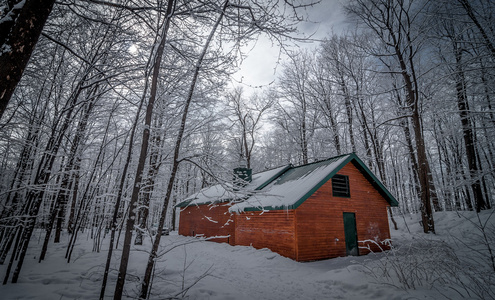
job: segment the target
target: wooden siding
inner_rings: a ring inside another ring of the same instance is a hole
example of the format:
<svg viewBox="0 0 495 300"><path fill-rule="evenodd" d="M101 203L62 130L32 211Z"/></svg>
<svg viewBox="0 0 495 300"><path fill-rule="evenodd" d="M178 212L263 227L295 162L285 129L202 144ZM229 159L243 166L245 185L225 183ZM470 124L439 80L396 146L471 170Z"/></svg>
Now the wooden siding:
<svg viewBox="0 0 495 300"><path fill-rule="evenodd" d="M349 176L350 198L332 197L332 189L331 180L326 183L303 203L296 211L296 227L298 247L296 261L309 261L337 257L346 255L343 215L344 211L355 213L358 239L360 248L359 254L366 254L371 251L362 247L369 247L373 251L380 251L380 248L373 242L379 243L390 238L388 219L386 208L388 203L351 162L340 170L338 174ZM389 249L385 244L384 249Z"/></svg>
<svg viewBox="0 0 495 300"><path fill-rule="evenodd" d="M258 249L267 248L284 256L294 259L298 256L296 254L295 227L294 210L281 210L279 211L257 212L246 212L236 216L236 228L235 232L236 240L236 245L252 246Z"/></svg>
<svg viewBox="0 0 495 300"><path fill-rule="evenodd" d="M331 180L328 181L295 210L277 210L261 212L257 211L232 214L228 212L229 204L223 204L214 206L206 205L188 207L182 210L179 225L179 234L187 236L202 235L207 237L216 236L231 236L228 238L214 239L218 242L227 242L232 245L252 246L258 249L267 248L284 256L300 261L310 261L345 256L346 252L343 216L344 212L355 213L359 251L361 255L374 251L381 251L380 247L385 250L390 248L386 245L381 245L382 241L390 239L390 235L387 212L388 203L356 167L352 163L348 163L337 173L349 176L350 198L338 197L333 197Z"/></svg>
<svg viewBox="0 0 495 300"><path fill-rule="evenodd" d="M186 236L202 236L207 237L224 236L221 238L210 239L211 241L220 242L225 242L235 246L235 221L234 214L228 212L229 204L217 204L215 205L203 205L187 207L181 210L179 224L179 234Z"/></svg>

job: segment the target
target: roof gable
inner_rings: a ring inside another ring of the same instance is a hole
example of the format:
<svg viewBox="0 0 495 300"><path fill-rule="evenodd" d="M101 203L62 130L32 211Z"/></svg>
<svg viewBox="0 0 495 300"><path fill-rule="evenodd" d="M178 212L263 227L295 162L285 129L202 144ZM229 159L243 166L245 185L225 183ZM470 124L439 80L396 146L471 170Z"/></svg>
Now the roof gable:
<svg viewBox="0 0 495 300"><path fill-rule="evenodd" d="M357 156L353 153L352 155L354 156L350 161L355 165L357 169L361 171L361 172L365 177L385 199L391 206L396 207L398 206L398 202L395 198L387 189L381 182Z"/></svg>
<svg viewBox="0 0 495 300"><path fill-rule="evenodd" d="M231 207L231 211L247 211L270 210L295 209L299 206L324 184L328 181L346 165L351 161L365 177L379 192L391 206L397 206L398 202L358 157L353 153L330 158L330 159L288 169L277 179L262 189L263 193L253 195L246 200Z"/></svg>

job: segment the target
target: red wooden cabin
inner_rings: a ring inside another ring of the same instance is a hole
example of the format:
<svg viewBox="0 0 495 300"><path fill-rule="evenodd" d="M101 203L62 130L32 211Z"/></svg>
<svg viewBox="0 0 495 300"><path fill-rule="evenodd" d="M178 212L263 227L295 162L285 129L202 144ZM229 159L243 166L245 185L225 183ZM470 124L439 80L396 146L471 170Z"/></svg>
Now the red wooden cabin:
<svg viewBox="0 0 495 300"><path fill-rule="evenodd" d="M201 236L219 242L226 242L232 245L250 245L256 248L268 248L282 255L298 261L309 261L349 255L360 255L389 249L390 233L386 207L399 205L396 200L358 157L354 154L348 154L322 161L295 167L291 165L253 175L252 180L242 188L236 189L218 185L205 189L178 205L181 209L179 225L179 234L187 236Z"/></svg>

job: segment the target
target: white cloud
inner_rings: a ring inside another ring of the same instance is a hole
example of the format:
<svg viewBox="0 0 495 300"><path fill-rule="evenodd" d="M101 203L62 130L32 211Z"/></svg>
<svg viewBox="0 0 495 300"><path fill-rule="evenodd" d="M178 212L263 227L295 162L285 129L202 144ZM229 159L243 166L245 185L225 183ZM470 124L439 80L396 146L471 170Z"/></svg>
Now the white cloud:
<svg viewBox="0 0 495 300"><path fill-rule="evenodd" d="M274 44L267 38L262 36L255 44L253 49L248 53L248 57L242 63L240 71L236 73L234 77L236 81L241 82L246 88L247 93L250 87L254 87L265 86L276 80L277 62L279 58L279 46ZM343 30L345 26L345 15L342 9L342 5L339 0L322 0L319 4L307 9L308 18L312 22L304 22L299 25L299 30L306 35L312 35L312 39L320 40L326 37L332 32L339 32ZM315 47L317 42L311 43L298 43L299 47L305 47L310 48Z"/></svg>

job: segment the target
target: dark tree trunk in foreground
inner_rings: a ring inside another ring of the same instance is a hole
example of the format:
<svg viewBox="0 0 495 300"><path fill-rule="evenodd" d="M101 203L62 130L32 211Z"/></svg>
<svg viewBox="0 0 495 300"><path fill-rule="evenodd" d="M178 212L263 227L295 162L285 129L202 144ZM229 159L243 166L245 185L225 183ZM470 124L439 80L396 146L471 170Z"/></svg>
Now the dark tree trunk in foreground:
<svg viewBox="0 0 495 300"><path fill-rule="evenodd" d="M137 126L142 108L145 101L149 83L148 76L149 65L152 58L152 54L148 61L148 65L146 67L146 72L145 76L146 80L142 97L140 104L136 113L135 119L130 132L129 145L127 154L124 166L121 174L119 186L117 192L117 197L115 201L114 209L110 226L111 232L109 248L101 287L100 292L100 297L99 299L103 300L104 299L107 281L115 242L115 238L118 225L118 217L121 204L123 196L124 188L128 172L128 170L132 157L135 135Z"/></svg>
<svg viewBox="0 0 495 300"><path fill-rule="evenodd" d="M55 2L54 0L26 0L22 6L22 2L12 6L5 16L1 16L0 23L0 118L1 118L16 87L22 76L24 70L41 33L45 23L52 9Z"/></svg>
<svg viewBox="0 0 495 300"><path fill-rule="evenodd" d="M167 187L165 198L158 225L158 229L148 261L147 266L141 288L140 299L147 299L149 289L152 277L152 272L157 255L163 228L164 226L171 195L173 190L177 171L179 164L179 156L187 118L189 107L192 100L194 91L203 60L215 33L221 21L230 1L226 0L220 15L216 21L208 37L195 66L194 73L185 103L180 126L175 145L172 170Z"/></svg>
<svg viewBox="0 0 495 300"><path fill-rule="evenodd" d="M150 97L147 106L145 118L145 127L143 131L142 143L133 188L131 199L129 205L129 213L126 224L126 228L120 266L114 295L114 299L121 299L122 297L130 251L132 236L134 229L135 220L137 213L138 196L140 191L144 168L148 150L151 122L154 104L156 98L158 86L158 80L162 58L165 46L167 35L175 4L175 0L169 0L167 6L166 18L163 26L160 43L159 43L154 61L151 87L150 92Z"/></svg>

